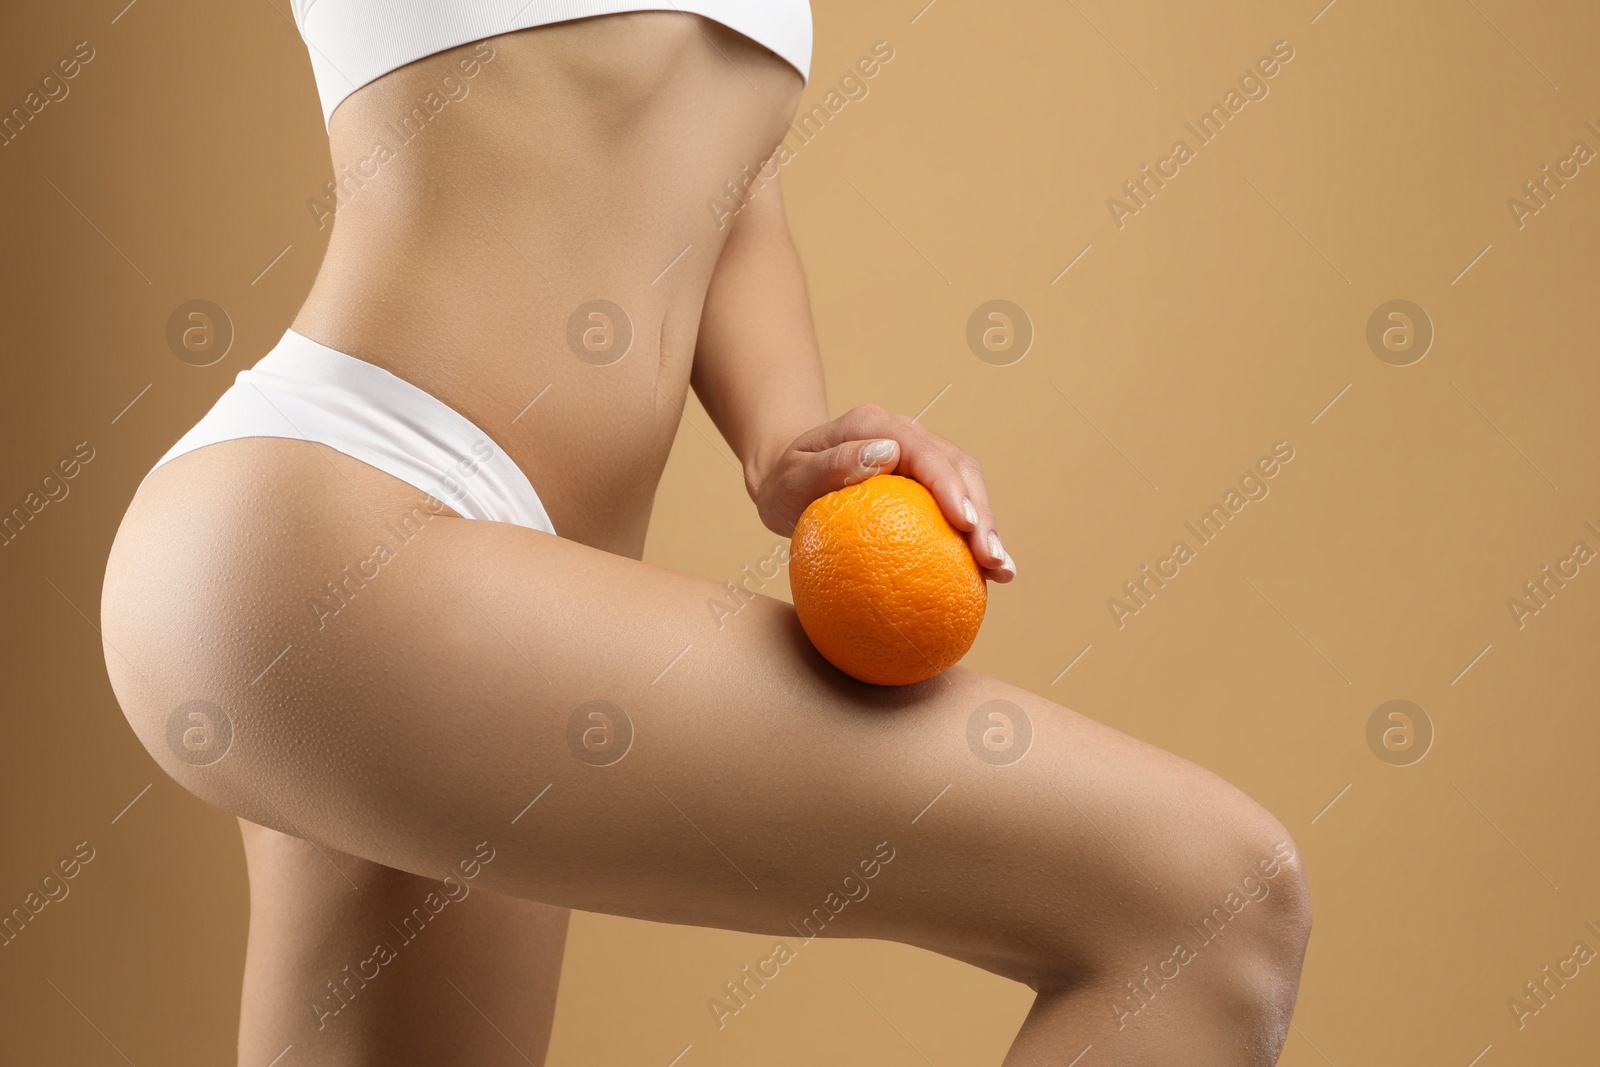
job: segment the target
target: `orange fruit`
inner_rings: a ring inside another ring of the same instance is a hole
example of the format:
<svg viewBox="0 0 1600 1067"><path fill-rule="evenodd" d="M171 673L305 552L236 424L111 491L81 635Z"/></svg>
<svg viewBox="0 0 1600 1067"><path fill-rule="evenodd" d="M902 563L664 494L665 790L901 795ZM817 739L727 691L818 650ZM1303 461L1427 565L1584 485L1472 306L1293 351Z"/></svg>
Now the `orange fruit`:
<svg viewBox="0 0 1600 1067"><path fill-rule="evenodd" d="M986 609L987 584L961 533L949 524L929 490L911 478L885 473L819 498L802 513L792 536L789 577L795 609L807 637L828 661L857 680L882 685L907 685L933 677L957 662L973 644Z"/></svg>

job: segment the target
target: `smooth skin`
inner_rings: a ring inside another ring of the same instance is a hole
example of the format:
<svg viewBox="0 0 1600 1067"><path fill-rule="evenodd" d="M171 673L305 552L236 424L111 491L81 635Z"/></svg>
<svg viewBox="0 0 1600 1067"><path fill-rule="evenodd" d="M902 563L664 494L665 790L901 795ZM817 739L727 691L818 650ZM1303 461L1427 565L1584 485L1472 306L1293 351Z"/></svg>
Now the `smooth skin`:
<svg viewBox="0 0 1600 1067"><path fill-rule="evenodd" d="M799 75L752 41L699 17L650 11L526 30L419 61L357 91L334 114L330 132L336 174L449 75L469 87L342 202L325 262L294 329L394 372L464 413L528 473L562 536L462 517L398 480L322 445L275 439L224 441L157 469L134 497L111 551L101 605L108 674L133 730L174 780L241 819L253 898L240 1039L240 1064L543 1063L569 908L759 933L797 945L875 862L869 897L837 914L820 935L895 939L1031 984L1039 996L1005 1064L1143 1064L1271 1065L1287 1033L1311 918L1303 871L1283 825L1219 777L1023 690L959 666L913 687L856 683L818 657L786 603L754 593L733 616L708 610L725 585L641 562L653 497L691 385L737 457L762 523L786 536L808 502L877 472L897 471L927 484L991 581L1014 578L975 460L910 420L867 404L830 421L802 273L773 180L722 226L706 203L769 157L799 99ZM568 317L597 296L626 310L633 344L620 361L596 367L568 349ZM235 731L226 756L205 767L182 760L167 740L174 710L199 698L221 707ZM967 736L975 709L997 698L1016 704L1033 728L1027 756L1003 767L976 757ZM582 757L583 704L601 698L620 708L633 737L625 758L604 767ZM381 541L392 551L374 578L348 577ZM1203 942L1189 926L1210 915L1218 936ZM873 440L894 441L890 455L862 461ZM470 80L455 64L481 57Z"/></svg>

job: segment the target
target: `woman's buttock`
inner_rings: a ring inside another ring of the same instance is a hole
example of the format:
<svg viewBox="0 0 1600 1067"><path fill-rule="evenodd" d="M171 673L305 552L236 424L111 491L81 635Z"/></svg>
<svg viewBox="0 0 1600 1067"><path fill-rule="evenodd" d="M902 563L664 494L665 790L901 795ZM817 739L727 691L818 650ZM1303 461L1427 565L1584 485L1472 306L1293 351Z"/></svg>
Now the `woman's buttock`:
<svg viewBox="0 0 1600 1067"><path fill-rule="evenodd" d="M405 549L443 522L470 522L439 498L324 444L283 438L255 437L218 442L178 457L152 471L129 506L110 553L102 609L108 643L119 628L134 643L158 614L212 615L218 627L217 639L183 652L207 655L227 645L230 635L268 633L304 643L328 629L344 609L371 595L405 558ZM141 668L147 665L120 644L112 645ZM216 602L225 588L227 604ZM248 598L234 594L251 587Z"/></svg>

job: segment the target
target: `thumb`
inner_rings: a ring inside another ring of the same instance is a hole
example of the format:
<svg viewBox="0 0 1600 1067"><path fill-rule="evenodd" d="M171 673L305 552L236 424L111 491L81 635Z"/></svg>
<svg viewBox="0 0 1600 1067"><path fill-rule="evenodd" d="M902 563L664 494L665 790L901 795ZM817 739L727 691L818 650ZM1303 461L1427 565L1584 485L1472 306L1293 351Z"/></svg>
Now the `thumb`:
<svg viewBox="0 0 1600 1067"><path fill-rule="evenodd" d="M811 454L808 495L811 500L841 488L856 484L879 474L889 473L894 470L900 457L900 450L897 442L891 439L871 439L846 442L821 452Z"/></svg>

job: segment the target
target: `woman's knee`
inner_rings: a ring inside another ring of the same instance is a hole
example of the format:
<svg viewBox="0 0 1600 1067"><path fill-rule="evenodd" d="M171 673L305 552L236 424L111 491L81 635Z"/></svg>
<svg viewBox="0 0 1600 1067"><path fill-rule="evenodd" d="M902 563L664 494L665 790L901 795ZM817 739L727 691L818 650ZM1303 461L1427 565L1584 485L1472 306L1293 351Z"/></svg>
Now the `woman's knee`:
<svg viewBox="0 0 1600 1067"><path fill-rule="evenodd" d="M1288 1034L1312 923L1311 898L1303 860L1298 845L1279 821L1258 808L1241 834L1248 845L1249 866L1238 869L1237 879L1206 913L1187 928L1194 932L1193 952L1213 957L1199 974L1201 999L1227 1018L1235 1019L1241 1032L1252 1035L1248 1046L1257 1050L1261 1065L1275 1063Z"/></svg>
<svg viewBox="0 0 1600 1067"><path fill-rule="evenodd" d="M1188 861L1174 868L1175 883L1164 918L1195 951L1226 945L1253 966L1267 969L1298 968L1310 930L1312 906L1300 848L1282 823L1256 802L1229 787L1234 796L1205 810L1196 831L1202 848L1187 851Z"/></svg>
<svg viewBox="0 0 1600 1067"><path fill-rule="evenodd" d="M1240 832L1246 850L1234 859L1233 871L1216 870L1216 877L1231 877L1224 892L1189 926L1204 945L1221 944L1224 939L1236 934L1236 960L1244 970L1263 979L1258 987L1268 1000L1278 998L1287 987L1291 1003L1312 925L1311 897L1302 855L1296 842L1278 820L1257 807Z"/></svg>
<svg viewBox="0 0 1600 1067"><path fill-rule="evenodd" d="M1162 753L1154 765L1129 770L1158 777L1162 785L1076 799L1079 818L1090 830L1063 823L1075 846L1065 862L1077 871L1065 882L1073 890L1058 897L1061 940L1054 940L1038 984L1057 988L1111 981L1116 987L1159 981L1162 973L1193 972L1218 983L1260 988L1264 1011L1287 990L1291 1002L1311 925L1310 895L1299 847L1284 826L1256 802L1208 772ZM1105 815L1096 819L1096 804Z"/></svg>
<svg viewBox="0 0 1600 1067"><path fill-rule="evenodd" d="M1235 803L1220 805L1207 814L1206 849L1200 860L1173 869L1173 881L1135 957L1129 975L1112 984L1121 994L1121 1010L1136 1014L1166 988L1176 984L1184 996L1257 1035L1255 1043L1276 1053L1287 1034L1312 921L1309 889L1300 849L1283 824L1241 793Z"/></svg>

